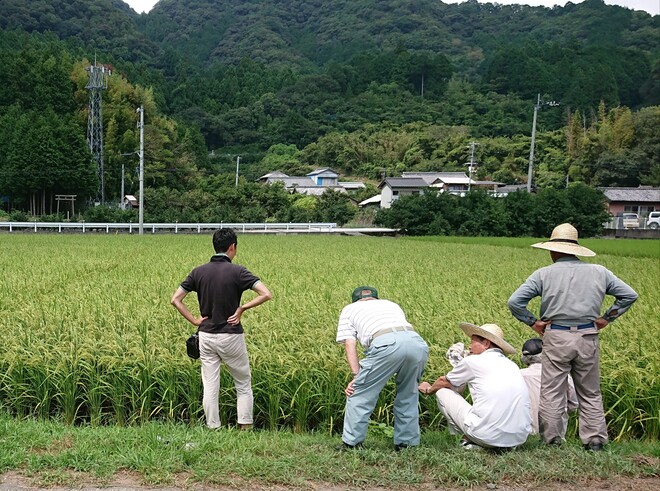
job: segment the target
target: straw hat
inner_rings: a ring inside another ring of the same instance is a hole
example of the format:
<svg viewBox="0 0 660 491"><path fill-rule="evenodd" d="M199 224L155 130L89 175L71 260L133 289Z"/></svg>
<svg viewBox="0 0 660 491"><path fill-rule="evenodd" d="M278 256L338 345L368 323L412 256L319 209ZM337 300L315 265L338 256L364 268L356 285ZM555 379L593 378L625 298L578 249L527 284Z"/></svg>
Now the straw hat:
<svg viewBox="0 0 660 491"><path fill-rule="evenodd" d="M516 349L504 340L504 334L501 328L495 324L486 324L479 326L468 323L460 323L459 326L465 333L469 337L476 335L489 340L495 344L507 354L516 354Z"/></svg>
<svg viewBox="0 0 660 491"><path fill-rule="evenodd" d="M532 247L573 255L591 257L597 254L586 247L578 245L578 230L569 223L564 223L555 227L552 232L551 237L549 241L533 244Z"/></svg>

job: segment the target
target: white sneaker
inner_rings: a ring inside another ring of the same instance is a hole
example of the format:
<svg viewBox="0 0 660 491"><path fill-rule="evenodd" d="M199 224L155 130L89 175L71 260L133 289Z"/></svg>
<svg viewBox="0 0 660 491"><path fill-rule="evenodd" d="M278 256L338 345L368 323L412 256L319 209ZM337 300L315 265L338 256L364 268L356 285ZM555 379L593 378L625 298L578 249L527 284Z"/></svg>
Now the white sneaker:
<svg viewBox="0 0 660 491"><path fill-rule="evenodd" d="M484 448L464 438L460 441L460 445L464 450L478 451L483 449Z"/></svg>

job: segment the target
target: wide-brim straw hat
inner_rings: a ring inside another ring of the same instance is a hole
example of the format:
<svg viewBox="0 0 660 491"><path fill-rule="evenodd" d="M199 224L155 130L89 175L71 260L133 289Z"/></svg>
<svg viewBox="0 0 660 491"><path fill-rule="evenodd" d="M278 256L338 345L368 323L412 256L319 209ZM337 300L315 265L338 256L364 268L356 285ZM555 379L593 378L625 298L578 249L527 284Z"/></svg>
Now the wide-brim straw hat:
<svg viewBox="0 0 660 491"><path fill-rule="evenodd" d="M534 244L531 247L573 255L580 256L591 257L596 255L596 253L585 247L578 244L578 231L571 224L565 223L557 226L553 229L550 240Z"/></svg>
<svg viewBox="0 0 660 491"><path fill-rule="evenodd" d="M503 350L504 353L509 354L515 354L517 353L516 349L504 340L504 334L501 328L495 324L486 324L479 326L469 323L462 322L458 325L465 333L469 337L476 335L489 340Z"/></svg>

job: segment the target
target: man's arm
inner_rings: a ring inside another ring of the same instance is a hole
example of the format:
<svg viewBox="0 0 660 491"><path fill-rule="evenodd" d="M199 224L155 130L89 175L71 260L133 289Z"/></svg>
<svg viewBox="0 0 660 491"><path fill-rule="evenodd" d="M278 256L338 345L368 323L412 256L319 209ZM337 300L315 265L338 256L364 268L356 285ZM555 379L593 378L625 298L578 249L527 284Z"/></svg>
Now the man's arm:
<svg viewBox="0 0 660 491"><path fill-rule="evenodd" d="M187 296L188 292L182 288L180 286L174 293L171 299L171 304L179 311L181 315L193 325L198 327L207 317L195 318L182 301Z"/></svg>
<svg viewBox="0 0 660 491"><path fill-rule="evenodd" d="M421 393L425 395L434 394L440 389L445 388L453 389L454 387L447 379L445 376L440 376L432 385L427 382L422 382L418 388Z"/></svg>
<svg viewBox="0 0 660 491"><path fill-rule="evenodd" d="M638 298L638 294L632 288L609 271L607 271L607 281L606 294L610 295L615 297L615 302L606 312L602 317L596 320L597 327L601 329L627 311L630 307Z"/></svg>
<svg viewBox="0 0 660 491"><path fill-rule="evenodd" d="M354 392L353 386L360 367L357 349L357 339L347 339L343 341L345 350L346 358L350 367L352 378L345 389L345 396L350 397Z"/></svg>
<svg viewBox="0 0 660 491"><path fill-rule="evenodd" d="M236 325L240 323L241 315L247 310L258 306L272 299L272 294L266 286L259 280L252 288L253 291L257 293L257 296L248 302L238 307L234 314L227 319L227 322L232 325Z"/></svg>
<svg viewBox="0 0 660 491"><path fill-rule="evenodd" d="M346 339L344 343L346 358L350 367L351 373L355 378L359 370L359 362L357 348L357 340L353 339Z"/></svg>
<svg viewBox="0 0 660 491"><path fill-rule="evenodd" d="M528 303L534 298L541 295L542 292L535 274L532 274L510 297L508 301L508 307L512 314L520 321L528 325L540 335L542 335L548 322L538 319L527 307Z"/></svg>

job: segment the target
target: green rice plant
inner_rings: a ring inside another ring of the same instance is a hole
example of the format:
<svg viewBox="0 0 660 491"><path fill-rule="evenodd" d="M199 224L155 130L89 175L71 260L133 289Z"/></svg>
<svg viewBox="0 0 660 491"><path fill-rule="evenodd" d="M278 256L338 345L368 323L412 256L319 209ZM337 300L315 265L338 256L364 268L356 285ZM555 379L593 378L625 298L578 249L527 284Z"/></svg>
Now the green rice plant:
<svg viewBox="0 0 660 491"><path fill-rule="evenodd" d="M0 347L0 409L16 416L56 417L71 423L130 425L155 419L200 424L203 420L200 363L186 358L183 341L193 330L169 304L170 295L192 268L208 260L212 252L209 235L156 235L134 236L14 234L0 236L3 253L0 257L0 326L7 339ZM337 320L355 285L377 285L382 297L397 301L431 350L424 379L433 380L452 368L444 357L448 345L467 340L457 326L460 321L499 323L511 345L518 347L535 333L509 315L505 300L532 271L551 262L547 253L528 247L536 239L456 238L400 238L240 235L237 261L259 275L274 294L274 300L242 316L252 369L256 427L334 433L341 431L348 371L343 348L335 343ZM657 241L592 240L587 245L600 254L587 260L605 265L636 289L641 297L631 310L600 333L603 396L611 438L656 438L659 433L660 342L658 337L660 254ZM233 425L236 417L235 389L228 371L222 369L220 403L222 423ZM375 424L393 425L394 386L390 382L380 398L372 418ZM434 398L420 398L422 427L438 428L444 425ZM194 293L185 300L193 312L198 312ZM530 306L538 310L537 299Z"/></svg>

